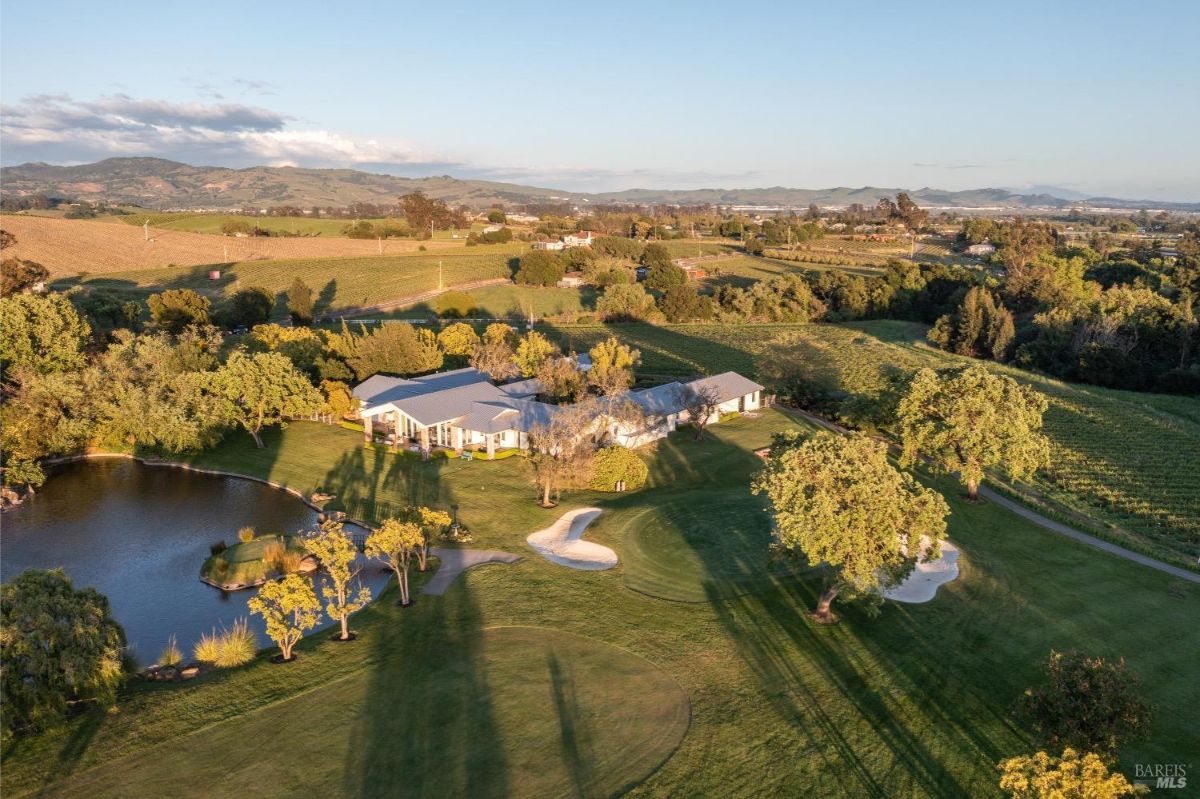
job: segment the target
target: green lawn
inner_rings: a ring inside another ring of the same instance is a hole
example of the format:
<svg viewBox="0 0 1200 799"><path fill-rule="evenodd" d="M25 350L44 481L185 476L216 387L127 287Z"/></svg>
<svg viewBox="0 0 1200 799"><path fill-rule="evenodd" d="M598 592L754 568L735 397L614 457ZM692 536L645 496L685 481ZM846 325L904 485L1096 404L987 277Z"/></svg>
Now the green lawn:
<svg viewBox="0 0 1200 799"><path fill-rule="evenodd" d="M518 320L528 319L531 308L537 318L567 314L594 313L597 291L589 286L578 288L536 287L513 284L497 284L469 290L477 305L476 317ZM366 314L369 318L425 319L437 314L435 300L382 314L374 313Z"/></svg>
<svg viewBox="0 0 1200 799"><path fill-rule="evenodd" d="M182 267L131 271L58 281L54 286L64 288L81 282L89 286L120 291L139 297L169 289L188 288L201 292L219 303L241 288L259 285L279 295L277 311L284 312L284 294L295 277L300 277L314 292L318 312L378 303L438 288L439 268L444 286L494 278L511 277L519 250L513 245L488 245L468 249L383 256L313 259L244 261L223 267L220 280L208 280L209 267Z"/></svg>
<svg viewBox="0 0 1200 799"><path fill-rule="evenodd" d="M388 596L352 620L361 637L351 646L315 638L302 643L298 662L281 668L264 660L182 685L135 685L116 714L88 713L66 727L10 746L4 753L6 795L117 795L245 793L260 796L609 795L632 783L635 796L996 796L994 762L1032 747L1012 706L1052 647L1126 656L1159 711L1149 739L1124 748L1121 763L1183 761L1200 748L1200 684L1195 674L1200 596L1194 587L1174 587L1171 578L1036 528L993 505L965 503L952 483L936 482L951 504L950 537L962 549L962 574L927 605L887 604L877 619L847 606L837 627L814 626L805 616L819 586L787 572L754 576L765 529L753 520L762 504L746 490L756 448L789 422L774 412L713 427L707 441L694 444L684 430L651 452L651 485L628 495L569 494L556 512L537 508L525 463L417 462L359 448L359 435L336 427L301 422L267 436L268 449L256 452L242 433L193 462L268 477L305 490L322 486L370 521L407 502L455 503L479 545L525 554L518 564L469 571L441 598L420 596L414 609L399 610ZM525 547L524 535L584 502L606 509L587 537L615 549L622 561L610 572L576 572L548 563ZM631 588L652 579L691 591L690 601L668 601ZM687 558L659 578L638 565L656 556ZM670 522L676 536L644 536L644 528ZM513 626L557 632L507 633Z"/></svg>
<svg viewBox="0 0 1200 799"><path fill-rule="evenodd" d="M989 367L1029 384L1046 395L1050 403L1044 423L1052 444L1052 466L1035 477L1030 486L1051 500L1103 521L1108 536L1161 558L1193 564L1200 553L1200 474L1194 453L1200 452L1200 399L1112 390L1057 380L992 363ZM849 324L771 325L563 325L550 329L565 345L582 352L607 335L615 335L641 350L640 374L661 380L731 370L753 377L758 355L779 336L797 336L810 345L810 357L848 392L870 394L880 390L884 366L935 368L967 363L967 359L934 349L924 344L925 325L883 320Z"/></svg>

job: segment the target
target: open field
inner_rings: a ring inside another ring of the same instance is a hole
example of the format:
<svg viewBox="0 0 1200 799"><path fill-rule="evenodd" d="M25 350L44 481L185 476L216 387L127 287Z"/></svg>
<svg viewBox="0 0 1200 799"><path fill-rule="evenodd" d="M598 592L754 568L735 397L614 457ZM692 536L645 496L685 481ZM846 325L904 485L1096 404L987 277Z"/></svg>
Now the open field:
<svg viewBox="0 0 1200 799"><path fill-rule="evenodd" d="M745 489L758 460L751 452L789 421L772 411L715 426L699 445L683 429L649 452L652 483L625 495L569 494L554 512L537 508L525 461L423 463L361 448L358 433L305 421L269 431L262 451L240 432L194 462L337 493L371 521L410 501L455 505L481 546L529 555L522 538L572 506L604 508L587 537L614 549L622 560L612 571L578 572L533 557L462 574L444 597L422 597L407 611L394 607L394 591L352 620L359 641L336 645L316 635L300 645L297 663L280 667L265 660L182 684L137 684L123 697L120 713L88 712L63 728L9 745L5 752L5 794L45 796L245 793L262 796L610 795L630 788L633 796L997 796L995 762L1034 747L1011 708L1051 648L1125 656L1159 711L1148 739L1123 748L1121 764L1182 761L1200 747L1200 694L1189 672L1199 643L1197 591L1169 590L1170 578L1032 526L991 503L965 503L952 483L934 481L951 504L950 537L962 551L962 574L927 605L887 604L877 619L846 605L839 626L816 626L805 616L820 585L786 572L766 571L766 526L752 522L731 539L721 524L697 525L670 515L694 499L721 493L728 513L751 519L763 505ZM668 601L646 592L641 563L667 561L653 582L664 590L687 589L689 601Z"/></svg>
<svg viewBox="0 0 1200 799"><path fill-rule="evenodd" d="M1052 467L1039 473L1030 485L1044 496L1105 522L1110 538L1176 563L1193 565L1200 548L1200 469L1194 468L1195 453L1200 451L1200 399L1119 391L1061 381L991 363L989 367L1031 385L1046 394L1051 403L1044 422L1052 444ZM882 384L882 367L889 364L911 369L966 363L965 359L925 346L923 325L891 321L875 321L846 325L670 325L562 326L555 331L572 348L580 352L611 332L642 350L642 371L667 379L676 376L734 370L753 376L756 354L777 335L794 334L812 345L811 355L851 393L875 393Z"/></svg>
<svg viewBox="0 0 1200 799"><path fill-rule="evenodd" d="M42 263L55 278L85 273L99 274L175 266L192 266L269 259L312 259L357 256L379 256L381 244L384 256L416 251L422 245L429 249L462 247L462 242L443 240L421 242L408 239L391 239L383 241L317 237L289 238L215 236L199 233L150 228L151 241L145 241L142 228L118 222L125 217L112 217L107 220L71 220L10 214L0 217L0 226L16 236L18 244L4 253Z"/></svg>
<svg viewBox="0 0 1200 799"><path fill-rule="evenodd" d="M576 288L536 287L512 284L500 284L471 289L469 293L477 303L476 317L507 319L517 321L527 319L531 308L535 316L539 318L569 314L593 313L598 292L591 286ZM436 301L429 301L383 313L367 313L362 316L374 319L426 319L437 315Z"/></svg>
<svg viewBox="0 0 1200 799"><path fill-rule="evenodd" d="M222 235L222 226L229 222L244 222L272 232L308 237L345 238L345 228L358 220L327 218L263 216L249 216L241 214L203 213L164 213L153 212L149 213L135 213L118 218L126 223L140 227L148 220L154 229ZM434 240L446 240L465 239L467 234L473 230L480 230L485 226L481 223L474 223L468 230L435 231ZM363 218L365 222L377 223L394 221L381 218Z"/></svg>
<svg viewBox="0 0 1200 799"><path fill-rule="evenodd" d="M427 253L415 252L400 255L329 259L253 260L223 266L219 280L208 280L208 269L200 267L141 270L60 280L54 285L61 289L80 283L95 288L104 288L140 297L167 289L191 288L207 296L217 303L244 287L261 286L281 296L278 311L283 309L283 294L297 275L312 288L317 297L316 310L320 313L373 304L438 288L439 263L444 287L492 278L510 277L514 268L512 263L521 249L516 245L490 245Z"/></svg>

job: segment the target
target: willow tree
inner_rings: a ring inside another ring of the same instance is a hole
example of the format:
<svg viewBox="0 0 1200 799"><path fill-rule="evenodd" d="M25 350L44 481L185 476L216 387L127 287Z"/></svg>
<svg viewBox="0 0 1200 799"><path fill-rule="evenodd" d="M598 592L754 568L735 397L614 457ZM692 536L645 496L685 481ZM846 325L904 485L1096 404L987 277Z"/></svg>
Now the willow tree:
<svg viewBox="0 0 1200 799"><path fill-rule="evenodd" d="M356 543L345 533L342 523L328 521L323 523L319 531L306 537L304 541L304 549L319 561L323 569L322 594L327 603L326 610L331 619L340 623L340 640L349 640L348 617L365 606L371 599L370 589L360 584L356 590L352 583L355 573L352 568L358 553Z"/></svg>
<svg viewBox="0 0 1200 799"><path fill-rule="evenodd" d="M401 595L400 605L407 607L410 603L408 574L412 558L422 550L425 540L420 526L413 522L404 522L397 519L387 519L372 533L367 537L365 551L368 556L380 560L390 567L396 575Z"/></svg>
<svg viewBox="0 0 1200 799"><path fill-rule="evenodd" d="M994 374L981 364L940 373L923 368L914 377L898 409L899 429L903 444L902 465L912 465L923 455L935 470L945 473L957 473L973 501L987 469L1000 467L1009 479L1021 479L1049 464L1049 441L1041 432L1043 416L1048 404L1044 395L1006 376Z"/></svg>
<svg viewBox="0 0 1200 799"><path fill-rule="evenodd" d="M871 607L878 607L884 590L898 584L909 574L919 557L940 557L940 541L945 537L948 506L940 494L918 484L911 475L898 471L888 462L886 445L862 435L842 437L820 432L808 441L792 433L777 436L766 463L752 483L753 493L766 495L771 503L777 546L803 556L810 563L827 565L827 583L812 617L821 622L832 622L831 604L840 594L868 600ZM929 548L921 547L921 537L928 537Z"/></svg>
<svg viewBox="0 0 1200 799"><path fill-rule="evenodd" d="M299 574L293 573L285 576L282 580L266 582L259 590L256 596L248 601L249 611L263 617L268 637L279 646L282 662L293 660L293 649L307 631L316 627L320 619L320 603L309 579Z"/></svg>

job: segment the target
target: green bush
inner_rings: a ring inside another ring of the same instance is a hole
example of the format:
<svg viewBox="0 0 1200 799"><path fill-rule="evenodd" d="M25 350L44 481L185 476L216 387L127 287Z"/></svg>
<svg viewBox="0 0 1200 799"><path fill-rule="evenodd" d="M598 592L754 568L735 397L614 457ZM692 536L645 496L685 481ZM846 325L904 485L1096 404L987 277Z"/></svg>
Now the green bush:
<svg viewBox="0 0 1200 799"><path fill-rule="evenodd" d="M516 455L521 451L517 449L502 449L495 452L493 460L502 460ZM472 459L487 461L488 459L486 451L477 450L472 452Z"/></svg>
<svg viewBox="0 0 1200 799"><path fill-rule="evenodd" d="M455 290L444 293L437 298L435 306L439 315L444 318L461 318L469 316L476 310L477 305L474 299L469 293Z"/></svg>
<svg viewBox="0 0 1200 799"><path fill-rule="evenodd" d="M611 492L617 490L617 484L623 480L625 490L634 490L644 485L648 476L648 466L635 452L620 446L610 446L597 452L594 461L594 472L588 486L595 490Z"/></svg>
<svg viewBox="0 0 1200 799"><path fill-rule="evenodd" d="M523 256L519 260L519 267L514 279L516 283L520 284L542 286L554 286L565 274L564 264L556 253L543 250L537 250Z"/></svg>

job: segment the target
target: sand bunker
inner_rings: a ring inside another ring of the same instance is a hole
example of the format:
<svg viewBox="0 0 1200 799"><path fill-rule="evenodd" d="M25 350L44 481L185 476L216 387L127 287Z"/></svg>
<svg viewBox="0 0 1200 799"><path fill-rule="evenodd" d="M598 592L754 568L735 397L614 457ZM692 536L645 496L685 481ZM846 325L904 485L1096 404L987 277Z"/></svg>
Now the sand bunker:
<svg viewBox="0 0 1200 799"><path fill-rule="evenodd" d="M915 569L900 585L884 591L885 598L908 603L921 603L930 601L934 598L940 586L957 578L959 573L957 562L960 552L955 546L946 541L941 542L941 557L931 561L917 563ZM929 544L928 537L922 537L921 544L922 552L927 551Z"/></svg>
<svg viewBox="0 0 1200 799"><path fill-rule="evenodd" d="M618 561L616 553L610 548L591 542L580 540L585 529L602 512L596 508L583 508L567 512L549 527L530 534L526 542L541 556L554 563L576 569L587 570L602 570L614 567Z"/></svg>

